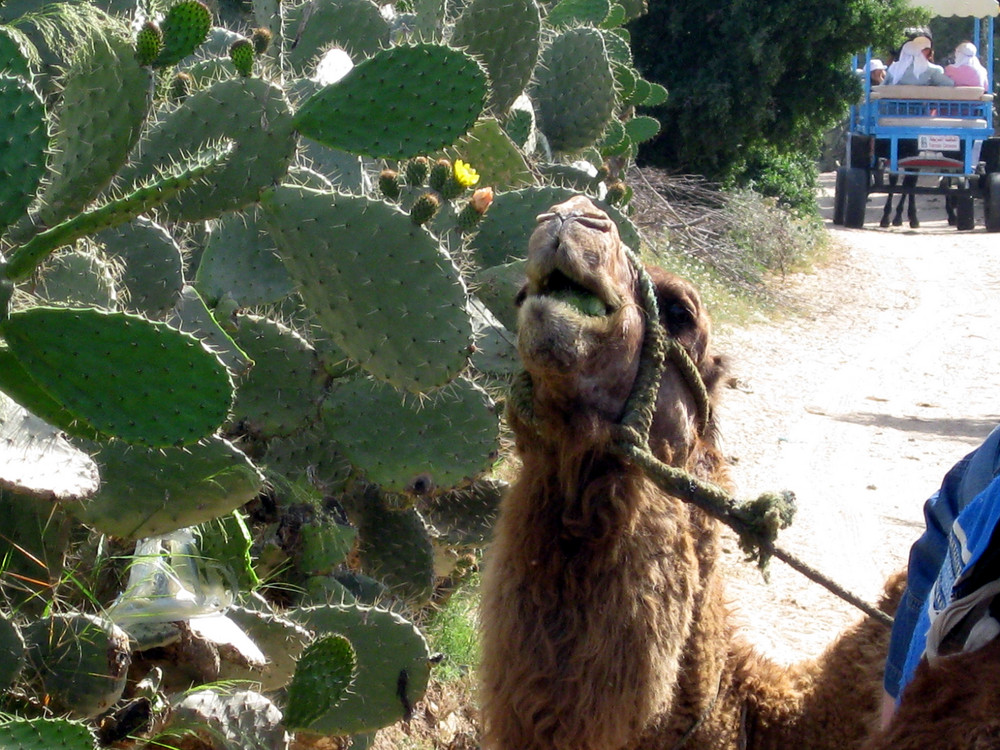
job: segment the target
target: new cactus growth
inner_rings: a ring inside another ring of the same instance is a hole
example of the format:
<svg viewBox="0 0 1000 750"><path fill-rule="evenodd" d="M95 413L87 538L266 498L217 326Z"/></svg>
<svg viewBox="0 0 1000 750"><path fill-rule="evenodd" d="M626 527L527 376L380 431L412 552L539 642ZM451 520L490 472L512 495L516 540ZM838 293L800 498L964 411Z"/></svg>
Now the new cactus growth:
<svg viewBox="0 0 1000 750"><path fill-rule="evenodd" d="M163 47L153 64L158 67L173 65L192 53L207 38L212 22L211 13L207 6L198 0L180 0L169 9L160 27L162 32Z"/></svg>
<svg viewBox="0 0 1000 750"><path fill-rule="evenodd" d="M240 75L245 77L250 76L253 70L255 51L253 43L249 40L245 39L241 39L233 43L229 49L229 55L232 62L237 71Z"/></svg>
<svg viewBox="0 0 1000 750"><path fill-rule="evenodd" d="M294 676L288 690L288 705L284 718L286 726L293 730L309 730L311 725L339 703L353 682L357 665L357 658L350 641L342 635L327 634L321 636L306 648L299 659Z"/></svg>
<svg viewBox="0 0 1000 750"><path fill-rule="evenodd" d="M159 27L151 21L146 21L137 34L136 41L136 56L138 61L141 66L147 66L151 65L159 55L163 47L163 35Z"/></svg>

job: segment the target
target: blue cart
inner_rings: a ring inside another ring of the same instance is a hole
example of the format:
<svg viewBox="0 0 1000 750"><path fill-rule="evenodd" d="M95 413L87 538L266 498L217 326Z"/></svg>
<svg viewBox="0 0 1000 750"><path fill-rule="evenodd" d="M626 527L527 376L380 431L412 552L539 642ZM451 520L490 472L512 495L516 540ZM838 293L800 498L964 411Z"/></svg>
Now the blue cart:
<svg viewBox="0 0 1000 750"><path fill-rule="evenodd" d="M993 20L999 13L997 0L909 0L913 4L927 9L937 15L971 16L971 39L987 62L989 85L985 92L978 87L953 87L890 85L872 87L866 75L864 100L851 108L845 162L837 171L833 223L855 228L863 228L868 198L872 194L943 194L955 209L957 229L968 230L975 228L975 200L982 199L984 223L988 232L1000 231L1000 138L994 138L993 67ZM912 179L904 183L903 176L912 175L936 178L931 186ZM872 55L869 49L863 59L866 63Z"/></svg>

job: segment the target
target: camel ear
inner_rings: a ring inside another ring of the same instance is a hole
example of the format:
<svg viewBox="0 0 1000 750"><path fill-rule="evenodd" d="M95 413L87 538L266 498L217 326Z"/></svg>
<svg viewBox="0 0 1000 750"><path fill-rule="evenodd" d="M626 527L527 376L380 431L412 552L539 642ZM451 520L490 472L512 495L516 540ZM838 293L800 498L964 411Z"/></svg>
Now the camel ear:
<svg viewBox="0 0 1000 750"><path fill-rule="evenodd" d="M707 390L710 395L714 394L717 390L719 384L727 373L729 368L727 358L722 355L713 355L705 359L700 368L703 381Z"/></svg>

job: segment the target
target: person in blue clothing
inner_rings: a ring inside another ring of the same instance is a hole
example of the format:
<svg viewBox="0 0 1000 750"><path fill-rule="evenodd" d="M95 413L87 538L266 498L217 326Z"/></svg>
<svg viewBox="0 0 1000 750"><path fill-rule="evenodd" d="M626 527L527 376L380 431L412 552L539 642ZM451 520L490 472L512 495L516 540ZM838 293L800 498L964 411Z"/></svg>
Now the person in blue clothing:
<svg viewBox="0 0 1000 750"><path fill-rule="evenodd" d="M958 462L946 475L940 489L925 502L926 531L911 548L907 573L907 586L895 616L884 676L883 728L889 724L905 688L922 659L933 661L949 654L976 650L1000 635L1000 520L1000 427L996 427L978 448Z"/></svg>

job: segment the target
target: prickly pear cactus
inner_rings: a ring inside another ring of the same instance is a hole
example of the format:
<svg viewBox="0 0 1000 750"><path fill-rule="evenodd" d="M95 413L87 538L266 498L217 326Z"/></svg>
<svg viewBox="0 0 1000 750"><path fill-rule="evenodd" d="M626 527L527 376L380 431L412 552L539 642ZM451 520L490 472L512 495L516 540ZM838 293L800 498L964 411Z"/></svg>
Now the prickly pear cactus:
<svg viewBox="0 0 1000 750"><path fill-rule="evenodd" d="M82 718L93 717L105 711L120 698L124 689L131 657L128 635L110 621L94 616L82 614L51 615L31 623L24 630L27 657L26 676L33 683L38 685L53 706Z"/></svg>
<svg viewBox="0 0 1000 750"><path fill-rule="evenodd" d="M4 692L12 684L19 674L24 663L25 657L25 646L23 637L18 627L8 616L0 611L0 693Z"/></svg>
<svg viewBox="0 0 1000 750"><path fill-rule="evenodd" d="M336 634L327 634L319 637L305 649L298 661L294 676L288 690L287 705L284 716L285 725L292 730L309 730L313 722L317 721L341 701L354 679L357 666L357 657L350 641L343 636Z"/></svg>
<svg viewBox="0 0 1000 750"><path fill-rule="evenodd" d="M264 216L287 269L298 285L303 300L337 345L372 374L398 387L419 392L445 384L459 374L467 363L472 328L464 308L466 289L457 268L432 235L412 223L407 215L391 206L365 198L285 186L266 192L262 201Z"/></svg>
<svg viewBox="0 0 1000 750"><path fill-rule="evenodd" d="M348 605L326 605L291 611L290 616L318 634L340 634L349 640L357 656L356 674L352 689L340 700L310 722L308 731L324 734L354 734L373 730L410 716L414 704L423 696L430 673L429 654L425 640L418 630L399 615L380 609Z"/></svg>
<svg viewBox="0 0 1000 750"><path fill-rule="evenodd" d="M11 76L5 71L0 71L0 109L6 113L4 129L11 145L0 150L0 232L23 215L33 198L36 189L45 171L45 152L48 146L48 135L44 106L40 96L25 78Z"/></svg>
<svg viewBox="0 0 1000 750"><path fill-rule="evenodd" d="M441 45L419 44L389 48L358 64L340 81L325 87L308 99L296 113L295 124L301 133L330 147L378 158L404 159L434 151L448 145L468 131L482 111L487 91L487 75L475 60L467 54ZM427 112L434 112L436 116L428 119Z"/></svg>
<svg viewBox="0 0 1000 750"><path fill-rule="evenodd" d="M88 309L62 309L38 307L11 315L0 324L0 333L29 376L87 428L84 434L95 431L130 441L160 446L191 443L211 434L224 419L230 404L232 388L228 373L215 356L204 349L195 339L162 325L132 315ZM73 423L59 426L74 434L80 434Z"/></svg>
<svg viewBox="0 0 1000 750"><path fill-rule="evenodd" d="M13 718L0 720L0 748L15 750L96 750L96 741L94 735L86 724L65 719L52 719L38 718L28 719Z"/></svg>

